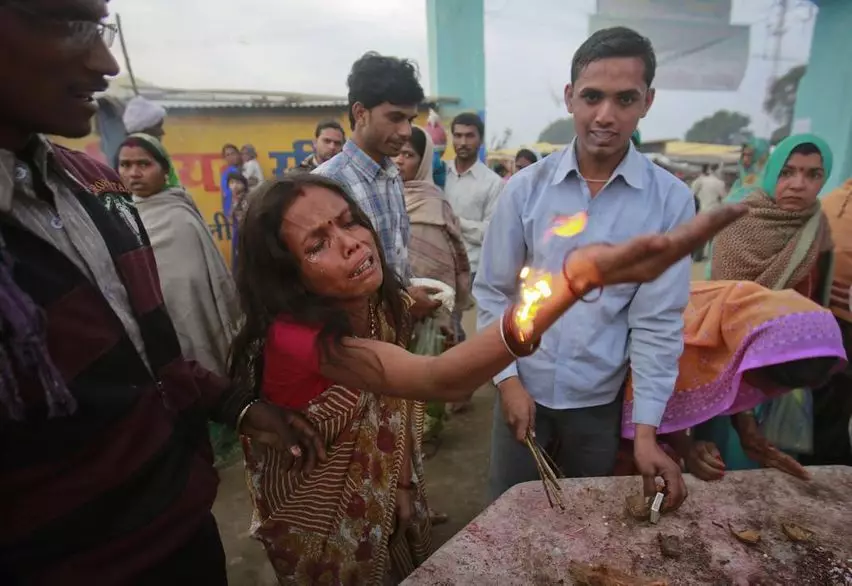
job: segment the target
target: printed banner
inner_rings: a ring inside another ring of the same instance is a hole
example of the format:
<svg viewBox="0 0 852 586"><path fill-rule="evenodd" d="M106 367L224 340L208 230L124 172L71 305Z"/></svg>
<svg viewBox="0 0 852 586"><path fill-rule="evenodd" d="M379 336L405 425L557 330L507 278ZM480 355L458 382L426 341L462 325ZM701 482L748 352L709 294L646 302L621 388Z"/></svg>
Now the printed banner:
<svg viewBox="0 0 852 586"><path fill-rule="evenodd" d="M657 19L641 19L594 15L590 19L590 33L606 28L621 26L632 28L652 41L656 53L658 66L654 86L660 89L704 91L736 91L744 78L749 56L750 28L745 26L681 20ZM640 3L656 3L656 0L644 0Z"/></svg>
<svg viewBox="0 0 852 586"><path fill-rule="evenodd" d="M732 4L732 0L598 0L598 14L625 19L660 19L693 20L725 24L729 23Z"/></svg>

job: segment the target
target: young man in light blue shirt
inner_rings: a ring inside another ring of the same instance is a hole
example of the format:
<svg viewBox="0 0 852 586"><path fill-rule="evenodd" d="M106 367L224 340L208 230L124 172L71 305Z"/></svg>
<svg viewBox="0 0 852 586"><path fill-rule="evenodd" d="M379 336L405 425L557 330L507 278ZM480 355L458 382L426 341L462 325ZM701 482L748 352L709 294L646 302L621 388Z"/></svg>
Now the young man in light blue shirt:
<svg viewBox="0 0 852 586"><path fill-rule="evenodd" d="M655 492L654 477L663 476L672 505L678 506L687 493L678 467L656 443L656 430L675 385L682 346L683 312L688 300L691 270L686 258L650 284L607 287L598 300L573 306L543 338L540 349L532 356L520 359L495 378L499 393L494 419L489 492L493 500L516 483L537 479L536 466L522 441L528 430L534 430L540 444L558 443L557 463L565 474L572 477L611 475L614 469L623 411L636 423L635 462L644 478L646 494ZM519 172L510 180L496 207L485 241L473 291L479 306L479 328L496 321L517 297L519 273L524 266L558 272L569 251L592 242L620 243L643 233L668 231L694 217L693 196L686 185L636 151L629 138L651 106L654 96L652 85L656 64L651 42L634 31L619 27L594 33L574 54L570 83L565 90L566 106L574 118L577 136L572 145ZM555 219L586 211L589 223L581 234L567 239L551 233ZM635 395L632 405L624 403L622 393L629 368Z"/></svg>

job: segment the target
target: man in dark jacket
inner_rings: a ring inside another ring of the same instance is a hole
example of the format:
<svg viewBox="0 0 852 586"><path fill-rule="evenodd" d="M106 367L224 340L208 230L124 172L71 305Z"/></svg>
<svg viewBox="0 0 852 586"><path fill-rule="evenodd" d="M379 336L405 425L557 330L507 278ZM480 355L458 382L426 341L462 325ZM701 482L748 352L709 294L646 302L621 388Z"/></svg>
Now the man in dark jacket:
<svg viewBox="0 0 852 586"><path fill-rule="evenodd" d="M303 419L261 402L182 358L176 334L164 306L154 259L144 228L117 176L110 169L81 154L50 143L42 134L81 137L87 135L97 106L92 94L107 88L106 77L118 74L118 67L108 49L116 30L105 23L106 0L0 0L0 202L0 585L226 584L225 559L211 508L218 481L205 428L208 417L230 425L256 440L289 452L296 461L309 468L316 457L325 458L320 440Z"/></svg>

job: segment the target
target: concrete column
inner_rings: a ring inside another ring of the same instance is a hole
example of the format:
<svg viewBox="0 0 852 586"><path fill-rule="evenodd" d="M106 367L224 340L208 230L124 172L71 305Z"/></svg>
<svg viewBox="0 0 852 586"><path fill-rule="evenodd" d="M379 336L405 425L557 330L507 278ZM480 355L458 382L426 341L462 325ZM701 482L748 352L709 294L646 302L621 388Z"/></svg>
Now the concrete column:
<svg viewBox="0 0 852 586"><path fill-rule="evenodd" d="M436 96L456 98L461 101L457 104L442 106L440 114L449 135L449 123L456 114L467 111L477 112L485 121L484 0L426 0L429 56L429 74L431 93Z"/></svg>
<svg viewBox="0 0 852 586"><path fill-rule="evenodd" d="M849 97L852 90L852 43L848 42L852 27L852 3L847 0L821 0L815 24L809 64L806 73L799 86L795 110L793 132L808 130L824 138L832 148L834 156L833 172L822 193L826 193L852 176L852 104Z"/></svg>

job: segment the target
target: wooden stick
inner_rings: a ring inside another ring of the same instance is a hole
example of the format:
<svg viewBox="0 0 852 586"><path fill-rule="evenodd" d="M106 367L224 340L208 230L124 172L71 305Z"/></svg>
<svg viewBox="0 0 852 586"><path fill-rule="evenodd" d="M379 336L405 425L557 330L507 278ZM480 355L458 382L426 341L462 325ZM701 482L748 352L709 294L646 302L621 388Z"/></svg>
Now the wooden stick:
<svg viewBox="0 0 852 586"><path fill-rule="evenodd" d="M532 455L537 467L540 474L543 480L550 480L550 475L546 472L545 467L546 466L536 445L532 441L529 436L525 440L525 442Z"/></svg>
<svg viewBox="0 0 852 586"><path fill-rule="evenodd" d="M558 480L564 476L558 466L553 460L548 452L543 448L539 444L535 443L542 460L550 474L553 485L554 492L558 493L558 498L560 506L563 510L565 509L562 497L562 487Z"/></svg>
<svg viewBox="0 0 852 586"><path fill-rule="evenodd" d="M546 476L534 451L530 445L527 441L527 446L530 450L532 456L542 483L544 492L551 508L554 506L553 502L551 498Z"/></svg>
<svg viewBox="0 0 852 586"><path fill-rule="evenodd" d="M120 44L127 68L128 77L130 78L131 84L135 95L138 96L139 92L135 77L132 68L129 53L126 44L121 21L120 15L116 13L116 25L118 29L118 33Z"/></svg>
<svg viewBox="0 0 852 586"><path fill-rule="evenodd" d="M554 474L545 461L540 451L536 448L534 444L530 444L530 449L538 466L540 474L542 475L543 479L553 483L557 483L557 481Z"/></svg>
<svg viewBox="0 0 852 586"><path fill-rule="evenodd" d="M549 490L547 482L543 478L541 469L539 469L539 474L542 479L542 483L545 494L549 504L550 508L554 508L554 503Z"/></svg>
<svg viewBox="0 0 852 586"><path fill-rule="evenodd" d="M532 437L528 436L526 440L528 446L538 460L540 460L543 469L547 472L548 476L554 484L558 485L558 478L554 469L555 466L558 471L558 468L547 453Z"/></svg>
<svg viewBox="0 0 852 586"><path fill-rule="evenodd" d="M554 499L563 511L565 507L562 497L562 489L558 481L556 474L551 467L546 458L546 452L535 442L529 433L525 439L525 443L530 451L533 458L542 481L546 496L552 509Z"/></svg>
<svg viewBox="0 0 852 586"><path fill-rule="evenodd" d="M547 451L540 446L539 447L541 452L551 467L554 472L557 476L557 478L564 478L564 475L558 466Z"/></svg>

